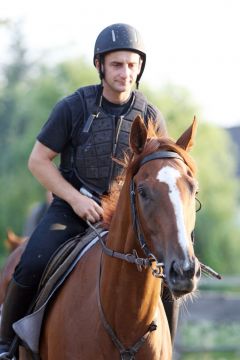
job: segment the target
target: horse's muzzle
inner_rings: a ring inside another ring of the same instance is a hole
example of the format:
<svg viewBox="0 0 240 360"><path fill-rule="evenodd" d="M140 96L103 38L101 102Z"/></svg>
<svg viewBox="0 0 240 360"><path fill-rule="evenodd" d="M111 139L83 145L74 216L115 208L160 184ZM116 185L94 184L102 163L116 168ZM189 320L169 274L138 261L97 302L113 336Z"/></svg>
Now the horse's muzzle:
<svg viewBox="0 0 240 360"><path fill-rule="evenodd" d="M201 270L199 261L195 258L190 261L186 262L179 260L172 261L171 265L169 269L169 273L167 275L167 279L168 285L173 294L178 297L182 296L195 290L199 279L201 274Z"/></svg>

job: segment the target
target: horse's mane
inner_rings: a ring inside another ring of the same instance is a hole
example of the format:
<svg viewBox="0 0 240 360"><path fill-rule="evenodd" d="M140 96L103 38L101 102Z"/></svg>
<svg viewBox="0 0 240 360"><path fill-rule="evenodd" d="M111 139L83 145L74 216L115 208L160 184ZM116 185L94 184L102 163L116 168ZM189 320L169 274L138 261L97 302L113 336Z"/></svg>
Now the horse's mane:
<svg viewBox="0 0 240 360"><path fill-rule="evenodd" d="M112 218L115 211L121 189L126 176L132 177L136 174L139 168L142 159L146 156L158 150L164 150L171 151L175 152L181 156L194 177L196 173L196 167L195 163L190 155L182 148L175 143L170 137L164 136L159 132L157 127L151 120L148 125L147 141L143 150L140 155L133 155L126 154L122 160L114 159L117 162L123 167L123 171L121 175L113 182L110 192L107 196L103 196L102 200L102 204L104 212L103 219L103 224L106 229L108 229Z"/></svg>

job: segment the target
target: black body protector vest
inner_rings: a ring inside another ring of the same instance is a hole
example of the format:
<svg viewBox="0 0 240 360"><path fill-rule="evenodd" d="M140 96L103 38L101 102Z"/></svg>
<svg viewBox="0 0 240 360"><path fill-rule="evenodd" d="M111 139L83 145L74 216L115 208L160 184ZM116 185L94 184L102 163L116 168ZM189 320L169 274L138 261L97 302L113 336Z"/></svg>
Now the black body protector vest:
<svg viewBox="0 0 240 360"><path fill-rule="evenodd" d="M139 113L146 122L147 102L144 96L139 92L135 90L132 102L127 112L117 118L113 115L106 113L103 108L97 105L99 86L89 86L80 89L79 94L85 107L85 115L84 124L79 145L75 148L74 163L74 171L81 183L89 190L99 195L106 193L110 190L111 183L117 175L119 175L122 169L121 166L111 159L114 157L122 160L125 152L129 150L129 138L132 122Z"/></svg>

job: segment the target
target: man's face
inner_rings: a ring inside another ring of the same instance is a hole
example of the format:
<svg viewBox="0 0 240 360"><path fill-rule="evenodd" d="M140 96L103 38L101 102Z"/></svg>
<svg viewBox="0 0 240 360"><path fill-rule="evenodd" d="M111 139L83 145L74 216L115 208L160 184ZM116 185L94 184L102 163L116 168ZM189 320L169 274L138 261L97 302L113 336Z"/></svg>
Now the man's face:
<svg viewBox="0 0 240 360"><path fill-rule="evenodd" d="M104 87L105 91L109 90L109 91L117 93L127 93L131 91L132 87L135 83L138 75L141 69L142 62L139 54L133 52L127 51L117 51L105 55L102 69L104 73Z"/></svg>

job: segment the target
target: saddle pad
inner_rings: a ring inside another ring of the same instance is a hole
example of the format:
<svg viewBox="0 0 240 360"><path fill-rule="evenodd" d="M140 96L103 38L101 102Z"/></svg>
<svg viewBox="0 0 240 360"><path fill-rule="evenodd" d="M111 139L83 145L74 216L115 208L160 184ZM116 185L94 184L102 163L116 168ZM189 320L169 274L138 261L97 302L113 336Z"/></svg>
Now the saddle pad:
<svg viewBox="0 0 240 360"><path fill-rule="evenodd" d="M50 276L45 277L49 279L45 285L42 289L38 297L37 302L32 313L19 320L13 324L13 328L15 332L23 342L25 346L29 349L35 354L39 354L39 343L42 323L45 311L48 304L50 300L65 280L75 267L78 262L84 254L98 242L99 237L92 233L92 234L84 236L77 246L76 246L78 250L76 252L76 247L73 251L75 255L73 257L71 252L59 267L57 271ZM109 232L107 230L98 230L102 238ZM65 266L67 262L68 266ZM95 236L93 239L93 235Z"/></svg>

